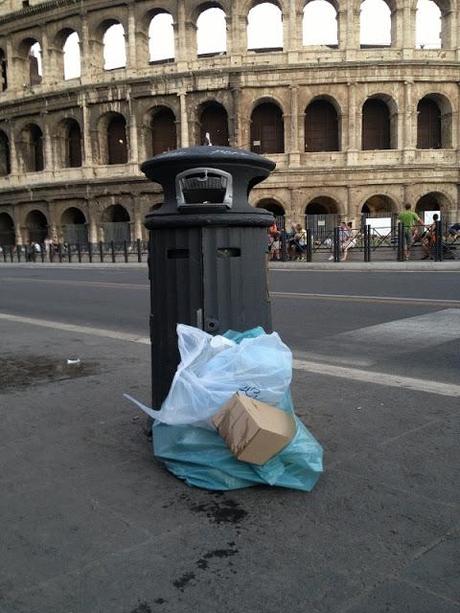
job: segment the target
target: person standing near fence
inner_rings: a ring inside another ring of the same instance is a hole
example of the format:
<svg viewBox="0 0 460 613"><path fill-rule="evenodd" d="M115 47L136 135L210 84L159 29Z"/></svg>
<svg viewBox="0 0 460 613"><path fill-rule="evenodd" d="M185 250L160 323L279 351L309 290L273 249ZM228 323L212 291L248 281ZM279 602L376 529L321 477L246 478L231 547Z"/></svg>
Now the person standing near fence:
<svg viewBox="0 0 460 613"><path fill-rule="evenodd" d="M403 253L405 261L409 259L410 251L413 241L414 230L416 230L417 226L423 226L423 222L415 212L411 210L411 205L408 203L405 204L405 210L399 214L398 219L403 226Z"/></svg>

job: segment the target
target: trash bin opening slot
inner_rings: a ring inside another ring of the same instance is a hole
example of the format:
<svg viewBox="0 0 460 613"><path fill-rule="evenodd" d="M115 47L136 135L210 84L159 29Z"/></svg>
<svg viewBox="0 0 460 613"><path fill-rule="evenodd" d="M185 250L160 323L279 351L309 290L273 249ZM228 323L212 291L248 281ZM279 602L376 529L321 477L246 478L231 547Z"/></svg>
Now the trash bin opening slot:
<svg viewBox="0 0 460 613"><path fill-rule="evenodd" d="M176 180L176 187L177 203L179 208L192 205L225 204L228 209L232 207L233 192L232 189L232 177L229 173L217 169L205 168L197 168L187 170L177 175Z"/></svg>
<svg viewBox="0 0 460 613"><path fill-rule="evenodd" d="M167 249L167 258L170 259L182 259L189 258L189 249Z"/></svg>
<svg viewBox="0 0 460 613"><path fill-rule="evenodd" d="M241 255L241 249L239 248L225 247L217 249L217 253L218 257L240 257Z"/></svg>

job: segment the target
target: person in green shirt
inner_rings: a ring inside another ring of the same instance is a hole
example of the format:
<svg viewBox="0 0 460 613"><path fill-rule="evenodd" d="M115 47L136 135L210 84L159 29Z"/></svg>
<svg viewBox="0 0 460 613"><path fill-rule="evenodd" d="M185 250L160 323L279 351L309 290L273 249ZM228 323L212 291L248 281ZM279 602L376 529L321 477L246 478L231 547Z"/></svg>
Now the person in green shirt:
<svg viewBox="0 0 460 613"><path fill-rule="evenodd" d="M408 202L405 206L405 210L399 214L398 220L400 221L403 226L404 234L403 247L404 259L408 261L410 253L410 248L413 242L414 232L416 226L423 226L423 222L417 214L411 210L411 206Z"/></svg>

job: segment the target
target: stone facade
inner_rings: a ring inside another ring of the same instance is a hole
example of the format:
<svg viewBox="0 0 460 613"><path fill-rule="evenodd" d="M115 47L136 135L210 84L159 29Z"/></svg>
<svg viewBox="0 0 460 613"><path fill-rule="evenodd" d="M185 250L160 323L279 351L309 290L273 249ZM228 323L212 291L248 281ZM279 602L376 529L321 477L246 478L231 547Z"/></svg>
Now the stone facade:
<svg viewBox="0 0 460 613"><path fill-rule="evenodd" d="M108 238L103 224L129 223L129 239L145 238L143 216L162 200L159 188L145 180L138 165L154 151L156 139L174 138L176 147L202 144L204 110L210 109L218 124L227 118L226 138L231 146L264 149L254 130L257 122L261 131L278 121L272 110L279 109L278 145L261 151L276 161L277 169L269 179L253 191L253 204L284 212L289 222L304 222L306 213L332 213L357 221L363 211L377 214L396 213L408 202L419 210L439 208L447 221L459 220L460 88L460 8L455 0L438 0L442 16L442 43L439 49L415 48L416 0L390 0L392 42L390 46L359 46L360 0L330 0L337 12L338 45L302 46L303 0L277 0L282 13L283 49L247 50L247 13L260 1L239 0L205 3L192 0L127 0L123 3L95 0L50 0L46 2L3 0L0 4L0 51L2 86L0 90L0 233L13 235L17 245L30 239L32 227L45 223L48 237L64 241L64 227L84 222L90 242ZM197 56L197 19L211 5L225 11L227 35L226 52ZM160 11L171 14L175 43L175 58L149 62L149 23ZM104 34L114 22L123 25L127 67L104 70ZM308 114L319 101L318 118L331 117L337 131L328 145L310 150ZM81 77L64 80L63 45L71 32L77 32L81 56ZM41 49L42 73L38 78L30 48L38 42ZM368 135L382 129L382 145L366 146ZM174 120L161 119L154 128L154 118L159 110L170 113ZM422 126L423 117L431 117L434 126ZM256 121L256 110L269 113ZM117 142L126 150L116 153Z"/></svg>

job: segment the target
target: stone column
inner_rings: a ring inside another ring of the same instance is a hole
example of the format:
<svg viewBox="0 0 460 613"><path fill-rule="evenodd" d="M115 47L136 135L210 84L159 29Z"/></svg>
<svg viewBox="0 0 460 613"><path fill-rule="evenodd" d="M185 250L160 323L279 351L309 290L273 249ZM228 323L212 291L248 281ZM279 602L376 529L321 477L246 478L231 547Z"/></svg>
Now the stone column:
<svg viewBox="0 0 460 613"><path fill-rule="evenodd" d="M297 4L296 0L289 0L289 14L283 16L284 21L283 24L283 44L284 50L289 52L289 59L296 60L299 51L302 45L301 44L302 36L301 38L302 20L301 15L297 15Z"/></svg>
<svg viewBox="0 0 460 613"><path fill-rule="evenodd" d="M131 70L135 71L137 67L136 42L136 24L134 12L134 6L131 2L128 6L128 32L127 41L125 37L125 44L127 43L128 48L127 59L127 68Z"/></svg>
<svg viewBox="0 0 460 613"><path fill-rule="evenodd" d="M82 92L81 97L81 103L83 122L82 130L83 138L83 165L86 167L93 167L93 157L92 144L90 134L90 123L89 112L86 94Z"/></svg>
<svg viewBox="0 0 460 613"><path fill-rule="evenodd" d="M412 7L412 2L409 0L405 0L402 10L402 51L404 59L410 59L414 57L415 41L416 38L415 33L416 9Z"/></svg>
<svg viewBox="0 0 460 613"><path fill-rule="evenodd" d="M44 144L43 142L44 164L44 171L54 171L54 163L51 137L48 122L48 114L42 114L43 126L43 136Z"/></svg>
<svg viewBox="0 0 460 613"><path fill-rule="evenodd" d="M338 40L338 46L341 51L345 50L348 46L348 9L340 5L337 14Z"/></svg>
<svg viewBox="0 0 460 613"><path fill-rule="evenodd" d="M457 14L455 10L451 9L443 13L442 22L442 30L441 34L442 44L443 48L450 49L457 49L458 42L457 33Z"/></svg>
<svg viewBox="0 0 460 613"><path fill-rule="evenodd" d="M128 90L127 95L129 118L129 161L138 165L139 161L138 139L137 120L133 99L132 99L130 90Z"/></svg>
<svg viewBox="0 0 460 613"><path fill-rule="evenodd" d="M82 82L89 79L90 67L90 58L89 37L87 16L84 12L81 16L81 28L80 51L80 56L81 76Z"/></svg>
<svg viewBox="0 0 460 613"><path fill-rule="evenodd" d="M359 120L359 115L356 106L356 82L347 82L348 92L348 138L347 161L347 165L353 165L356 161L359 141L361 134L361 128Z"/></svg>
<svg viewBox="0 0 460 613"><path fill-rule="evenodd" d="M55 64L52 52L49 43L47 33L45 28L43 28L41 38L41 48L42 70L42 83L46 83L50 84L54 81L53 76L53 68L55 70Z"/></svg>
<svg viewBox="0 0 460 613"><path fill-rule="evenodd" d="M287 151L289 154L289 166L300 166L299 134L299 128L298 95L298 87L294 85L290 87L290 110L289 121L290 129L289 134L290 134Z"/></svg>
<svg viewBox="0 0 460 613"><path fill-rule="evenodd" d="M240 15L241 5L237 2L232 2L231 33L231 51L233 59L233 63L240 63L242 55L246 52L247 46L247 20L246 15Z"/></svg>
<svg viewBox="0 0 460 613"><path fill-rule="evenodd" d="M179 71L185 69L187 64L188 56L186 42L186 33L185 22L186 18L185 5L185 0L178 0L177 5L177 23L174 24L175 39L176 59L177 67Z"/></svg>
<svg viewBox="0 0 460 613"><path fill-rule="evenodd" d="M188 120L187 113L186 97L186 93L187 92L183 91L178 94L180 98L180 115L181 137L181 147L188 147L189 145Z"/></svg>
<svg viewBox="0 0 460 613"><path fill-rule="evenodd" d="M11 121L9 119L6 124L9 126L9 139L10 161L10 174L13 176L18 175L19 171L19 167L18 154L16 147L16 136L14 127Z"/></svg>
<svg viewBox="0 0 460 613"><path fill-rule="evenodd" d="M243 145L241 141L241 125L240 102L241 89L238 82L237 83L235 78L234 82L229 84L231 91L232 95L233 113L233 121L232 130L230 136L230 145L233 147L242 147Z"/></svg>
<svg viewBox="0 0 460 613"><path fill-rule="evenodd" d="M354 59L358 50L360 49L360 4L356 8L351 2L346 10L347 14L346 18L347 28L347 35L345 53L346 59Z"/></svg>
<svg viewBox="0 0 460 613"><path fill-rule="evenodd" d="M414 160L417 138L417 115L413 100L413 81L404 81L404 101L402 139L401 148L403 151L403 163L410 163Z"/></svg>

